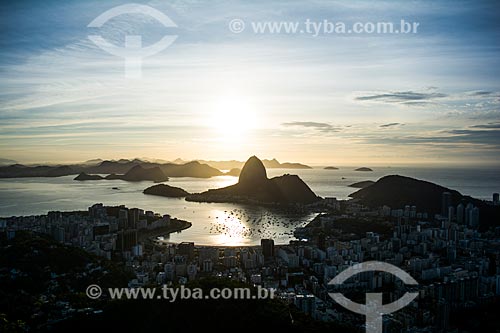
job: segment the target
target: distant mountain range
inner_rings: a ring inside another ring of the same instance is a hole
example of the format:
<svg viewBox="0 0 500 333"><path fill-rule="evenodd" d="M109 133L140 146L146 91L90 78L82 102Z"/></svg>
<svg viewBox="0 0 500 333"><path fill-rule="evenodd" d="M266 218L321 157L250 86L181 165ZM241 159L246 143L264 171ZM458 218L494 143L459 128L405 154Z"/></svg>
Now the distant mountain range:
<svg viewBox="0 0 500 333"><path fill-rule="evenodd" d="M88 174L84 172L80 173L74 180L82 181L91 180L114 180L116 179L130 181L148 181L161 182L166 181L169 179L161 169L157 166L150 168L145 168L140 165L136 165L124 174L117 174L113 173L105 177L98 175L94 175Z"/></svg>
<svg viewBox="0 0 500 333"><path fill-rule="evenodd" d="M266 168L271 168L294 169L311 169L313 168L305 164L288 162L281 163L276 159L272 159L270 160L266 159L260 160ZM206 164L221 170L240 169L242 168L245 162L235 160L223 161L201 160L197 160L198 162ZM178 159L175 161L183 161Z"/></svg>
<svg viewBox="0 0 500 333"><path fill-rule="evenodd" d="M243 166L244 162L234 160L228 161L207 161L201 160L189 161L185 161L179 158L171 162L161 159L139 158L133 159L108 160L96 159L89 160L81 163L65 165L27 165L17 164L16 161L5 159L0 159L0 178L41 177L56 177L70 175L77 175L84 173L88 175L95 174L111 174L124 175L134 167L139 165L146 169L157 167L168 177L185 177L208 178L225 174L219 170L232 170L226 175L239 176L239 171ZM311 167L300 163L280 163L275 159L270 160L263 160L264 166L268 168L299 169L311 169ZM82 175L79 180L90 180L88 176Z"/></svg>
<svg viewBox="0 0 500 333"><path fill-rule="evenodd" d="M208 202L226 202L257 203L269 204L276 203L311 203L320 200L314 193L298 176L286 174L282 176L271 178L267 178L266 169L262 161L255 156L251 156L244 165L240 174L238 183L234 185L218 189L212 189L202 193L189 195L185 199L189 201Z"/></svg>
<svg viewBox="0 0 500 333"><path fill-rule="evenodd" d="M6 166L10 165L15 164L18 162L13 160L8 159L0 158L0 166Z"/></svg>
<svg viewBox="0 0 500 333"><path fill-rule="evenodd" d="M144 161L137 159L132 160L106 161L97 162L97 164L85 164L87 163L58 166L28 166L17 164L0 167L0 178L39 177L54 177L72 175L76 175L84 173L88 175L95 174L108 174L125 175L135 167L140 166L144 169L149 169L158 168L163 173L165 177L185 177L208 178L215 176L224 175L221 171L208 165L194 161L183 164L165 163L164 164ZM130 175L129 179L140 180L145 177L138 177ZM158 176L156 180L160 180L163 176L157 171L155 171ZM88 180L83 174L81 180ZM141 171L137 168L136 172Z"/></svg>

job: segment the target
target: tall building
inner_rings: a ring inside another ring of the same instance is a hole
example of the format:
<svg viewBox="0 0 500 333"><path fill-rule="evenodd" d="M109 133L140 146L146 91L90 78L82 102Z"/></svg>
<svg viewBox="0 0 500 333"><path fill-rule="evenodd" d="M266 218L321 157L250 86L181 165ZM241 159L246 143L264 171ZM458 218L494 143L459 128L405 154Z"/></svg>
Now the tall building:
<svg viewBox="0 0 500 333"><path fill-rule="evenodd" d="M140 213L139 215L140 210L137 208L133 208L128 210L128 223L127 227L130 229L136 229L139 221L139 219Z"/></svg>
<svg viewBox="0 0 500 333"><path fill-rule="evenodd" d="M456 212L457 223L459 224L463 224L464 222L464 206L461 202L457 207Z"/></svg>
<svg viewBox="0 0 500 333"><path fill-rule="evenodd" d="M316 300L315 296L311 294L306 295L302 295L300 294L295 296L294 302L295 306L301 310L301 311L310 315L313 315L316 310Z"/></svg>
<svg viewBox="0 0 500 333"><path fill-rule="evenodd" d="M464 221L466 225L470 225L470 222L471 212L474 207L473 207L472 203L468 203L465 208L465 221Z"/></svg>
<svg viewBox="0 0 500 333"><path fill-rule="evenodd" d="M478 227L479 225L479 209L478 207L474 207L470 212L469 221L469 225L472 227Z"/></svg>
<svg viewBox="0 0 500 333"><path fill-rule="evenodd" d="M194 257L194 242L181 242L178 246L177 250L177 254L186 256L189 259L193 259Z"/></svg>
<svg viewBox="0 0 500 333"><path fill-rule="evenodd" d="M270 239L261 239L261 246L264 257L266 259L274 257L274 240Z"/></svg>
<svg viewBox="0 0 500 333"><path fill-rule="evenodd" d="M500 205L500 194L498 193L493 193L493 204L496 205Z"/></svg>
<svg viewBox="0 0 500 333"><path fill-rule="evenodd" d="M176 268L174 263L172 262L168 262L164 265L165 279L168 281L172 281L174 280L176 276L175 275Z"/></svg>
<svg viewBox="0 0 500 333"><path fill-rule="evenodd" d="M106 209L101 202L100 204L95 204L92 206L88 208L89 213L89 217L93 218L94 219L105 219L107 215Z"/></svg>
<svg viewBox="0 0 500 333"><path fill-rule="evenodd" d="M212 272L213 268L213 262L209 259L207 259L203 261L202 266L202 271L205 272Z"/></svg>
<svg viewBox="0 0 500 333"><path fill-rule="evenodd" d="M219 260L219 249L214 247L204 247L198 249L198 260L201 265L205 260L209 260L213 263L217 264Z"/></svg>
<svg viewBox="0 0 500 333"><path fill-rule="evenodd" d="M449 212L449 208L451 205L451 193L449 192L443 192L442 195L442 201L441 212L441 216L446 217L448 217Z"/></svg>
<svg viewBox="0 0 500 333"><path fill-rule="evenodd" d="M128 230L120 230L117 235L116 249L121 252L126 251L130 251L133 247L137 245L137 230L135 229L130 229Z"/></svg>
<svg viewBox="0 0 500 333"><path fill-rule="evenodd" d="M128 229L128 209L124 208L123 208L118 211L118 219L119 229L124 230Z"/></svg>
<svg viewBox="0 0 500 333"><path fill-rule="evenodd" d="M449 223L450 221L451 223L455 216L455 208L453 206L449 206L448 209L448 219Z"/></svg>

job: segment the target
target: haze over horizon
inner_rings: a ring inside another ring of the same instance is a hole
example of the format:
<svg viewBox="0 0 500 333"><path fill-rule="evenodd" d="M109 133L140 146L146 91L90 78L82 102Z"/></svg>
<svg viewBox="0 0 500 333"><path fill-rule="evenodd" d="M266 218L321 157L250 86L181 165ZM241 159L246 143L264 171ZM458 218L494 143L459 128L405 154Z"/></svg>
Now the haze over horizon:
<svg viewBox="0 0 500 333"><path fill-rule="evenodd" d="M127 1L92 2L29 1L0 4L3 14L0 23L0 157L24 163L69 163L97 158L112 159L142 157L165 159L245 160L250 156L316 165L389 165L393 164L498 165L500 153L500 11L496 3L488 1L470 1L356 2L342 1L309 3L294 1L279 4L275 1L209 1L137 1L166 13L176 24L178 28L166 28L144 15L120 15L97 30L86 26L102 12ZM399 21L403 19L420 23L418 33L409 35L365 35L254 34L250 29L250 21L305 21L306 19L354 22ZM142 35L145 45L153 44L167 33L179 36L170 47L144 60L142 79L124 79L123 59L104 52L86 37L96 32L112 43L123 46L125 34ZM247 21L247 29L238 35L229 31L228 24L234 17Z"/></svg>

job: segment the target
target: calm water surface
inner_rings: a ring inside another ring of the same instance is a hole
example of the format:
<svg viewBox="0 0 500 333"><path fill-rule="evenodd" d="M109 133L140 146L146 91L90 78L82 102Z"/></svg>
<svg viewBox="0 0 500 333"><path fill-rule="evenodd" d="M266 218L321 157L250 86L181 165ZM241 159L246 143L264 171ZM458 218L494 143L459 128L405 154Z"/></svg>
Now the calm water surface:
<svg viewBox="0 0 500 333"><path fill-rule="evenodd" d="M97 202L107 205L124 205L153 211L193 222L193 227L170 236L169 240L174 242L193 241L198 244L215 245L254 245L259 243L261 238L268 237L274 238L277 243L286 243L293 238L292 233L294 228L305 224L313 218L314 214L298 216L265 208L223 203L198 203L188 202L183 199L158 197L142 194L143 190L153 184L149 182L127 182L119 180L108 180L79 182L73 180L74 176L54 178L32 178L0 179L0 216L27 215L45 214L51 210L83 210ZM398 174L430 181L457 190L463 194L470 195L477 198L491 200L492 192L500 192L500 174L498 170L488 169L400 168L373 168L374 172L355 172L353 167L337 170L310 169L300 170L268 169L268 177L281 175L285 173L298 174L311 188L317 195L346 199L355 189L348 187L352 183L364 180L376 180L385 175ZM167 184L179 187L193 193L230 185L237 182L237 178L229 176L223 176L207 179L185 178L172 178Z"/></svg>

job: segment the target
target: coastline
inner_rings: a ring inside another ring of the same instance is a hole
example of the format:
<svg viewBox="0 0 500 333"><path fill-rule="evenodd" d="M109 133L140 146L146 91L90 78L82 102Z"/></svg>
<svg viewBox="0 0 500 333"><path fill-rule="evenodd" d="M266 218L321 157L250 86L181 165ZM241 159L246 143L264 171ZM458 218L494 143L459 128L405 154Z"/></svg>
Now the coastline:
<svg viewBox="0 0 500 333"><path fill-rule="evenodd" d="M151 240L155 239L159 237L171 234L171 233L180 232L189 228L192 226L192 223L184 220L176 219L178 218L173 218L171 221L176 223L176 225L167 227L162 227L150 230L141 230L138 234L138 241L142 241Z"/></svg>

